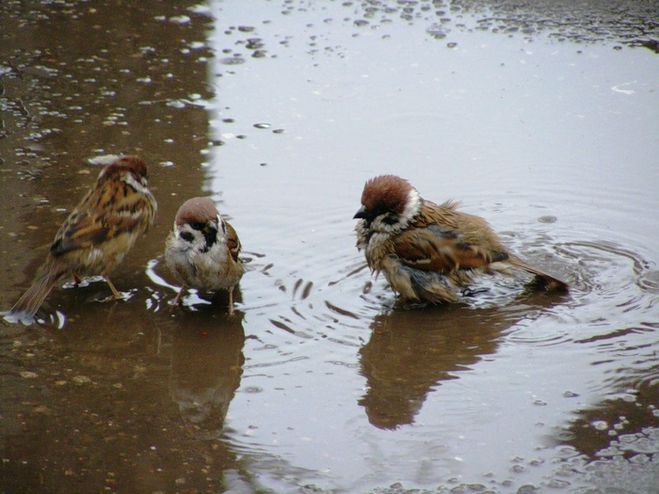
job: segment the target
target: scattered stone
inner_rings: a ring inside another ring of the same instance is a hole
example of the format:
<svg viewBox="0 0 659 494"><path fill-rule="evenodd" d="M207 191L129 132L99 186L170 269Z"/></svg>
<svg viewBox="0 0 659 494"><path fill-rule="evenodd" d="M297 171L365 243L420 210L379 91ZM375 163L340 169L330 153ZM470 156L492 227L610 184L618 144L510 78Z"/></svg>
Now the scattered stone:
<svg viewBox="0 0 659 494"><path fill-rule="evenodd" d="M33 413L38 414L50 414L51 411L50 410L47 406L43 405L38 405L33 408Z"/></svg>
<svg viewBox="0 0 659 494"><path fill-rule="evenodd" d="M80 385L88 384L92 382L90 378L86 376L82 375L77 375L72 378L72 380L75 384Z"/></svg>

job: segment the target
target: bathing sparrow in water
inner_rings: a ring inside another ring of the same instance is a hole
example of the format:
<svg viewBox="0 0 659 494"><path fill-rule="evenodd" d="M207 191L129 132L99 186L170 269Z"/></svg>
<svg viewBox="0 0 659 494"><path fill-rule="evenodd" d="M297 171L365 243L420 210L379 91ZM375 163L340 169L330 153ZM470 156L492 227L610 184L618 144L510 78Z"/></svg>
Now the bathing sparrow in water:
<svg viewBox="0 0 659 494"><path fill-rule="evenodd" d="M71 277L78 282L82 276L103 275L115 299L120 299L121 295L110 280L109 273L119 264L138 238L153 224L157 209L157 202L148 187L146 163L136 156L125 156L116 159L102 169L94 185L87 193L61 226L56 234L45 261L39 270L32 284L11 309L9 318L26 322L30 322L52 289L66 277Z"/></svg>
<svg viewBox="0 0 659 494"><path fill-rule="evenodd" d="M176 215L173 230L166 239L165 257L166 265L182 286L173 304L178 304L182 295L187 288L194 288L203 291L227 290L229 295L229 314L233 314L233 291L245 271L242 262L238 257L241 250L241 245L235 229L221 216L212 200L207 197L196 197L183 202Z"/></svg>
<svg viewBox="0 0 659 494"><path fill-rule="evenodd" d="M364 251L368 266L376 273L383 272L392 289L398 294L400 303L433 303L456 302L459 294L478 272L492 273L498 272L514 276L524 271L534 275L536 284L547 289L567 290L566 283L526 263L504 246L497 235L483 218L458 211L456 202L448 201L440 205L422 198L416 189L404 179L391 175L383 175L371 179L366 182L361 199L362 206L354 216L358 221L355 228L357 236L357 248Z"/></svg>

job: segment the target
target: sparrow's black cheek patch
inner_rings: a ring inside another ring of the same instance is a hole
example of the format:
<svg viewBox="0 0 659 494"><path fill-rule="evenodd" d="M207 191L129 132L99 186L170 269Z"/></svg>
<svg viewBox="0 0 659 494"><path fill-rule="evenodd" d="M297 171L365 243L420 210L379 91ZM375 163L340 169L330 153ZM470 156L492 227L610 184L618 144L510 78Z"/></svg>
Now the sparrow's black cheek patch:
<svg viewBox="0 0 659 494"><path fill-rule="evenodd" d="M216 242L217 238L217 231L213 228L209 228L208 230L204 232L204 234L206 241L206 250L210 248Z"/></svg>
<svg viewBox="0 0 659 494"><path fill-rule="evenodd" d="M392 214L388 214L384 216L382 220L385 224L389 225L393 225L399 222L399 219L397 215Z"/></svg>
<svg viewBox="0 0 659 494"><path fill-rule="evenodd" d="M192 242L194 239L194 237L192 233L188 232L181 232L180 234L180 238L188 242Z"/></svg>

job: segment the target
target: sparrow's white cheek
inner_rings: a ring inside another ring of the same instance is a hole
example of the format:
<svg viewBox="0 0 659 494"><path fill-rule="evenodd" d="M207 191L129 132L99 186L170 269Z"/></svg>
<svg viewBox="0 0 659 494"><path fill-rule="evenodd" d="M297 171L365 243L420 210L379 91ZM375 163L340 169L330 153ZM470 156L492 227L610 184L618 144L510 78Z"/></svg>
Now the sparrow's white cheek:
<svg viewBox="0 0 659 494"><path fill-rule="evenodd" d="M147 187L140 182L135 179L131 173L126 173L121 179L139 193L150 196L152 194Z"/></svg>
<svg viewBox="0 0 659 494"><path fill-rule="evenodd" d="M418 192L413 188L409 193L407 203L402 214L400 216L400 222L401 228L405 228L418 213L421 207L421 198Z"/></svg>

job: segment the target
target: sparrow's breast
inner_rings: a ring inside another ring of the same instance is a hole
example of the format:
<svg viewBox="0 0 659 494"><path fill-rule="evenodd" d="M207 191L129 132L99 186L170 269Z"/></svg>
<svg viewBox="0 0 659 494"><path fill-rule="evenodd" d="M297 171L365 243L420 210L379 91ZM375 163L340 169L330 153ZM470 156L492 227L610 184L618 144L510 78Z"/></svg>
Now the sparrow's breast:
<svg viewBox="0 0 659 494"><path fill-rule="evenodd" d="M239 281L243 271L241 262L235 262L231 255L225 242L218 241L206 252L196 254L194 261L198 277L198 282L204 289L208 290L227 289L233 286Z"/></svg>
<svg viewBox="0 0 659 494"><path fill-rule="evenodd" d="M393 250L390 239L391 235L387 233L376 232L371 234L366 245L365 252L365 256L370 268L375 271L381 271L385 266L383 262L387 257L393 254Z"/></svg>

